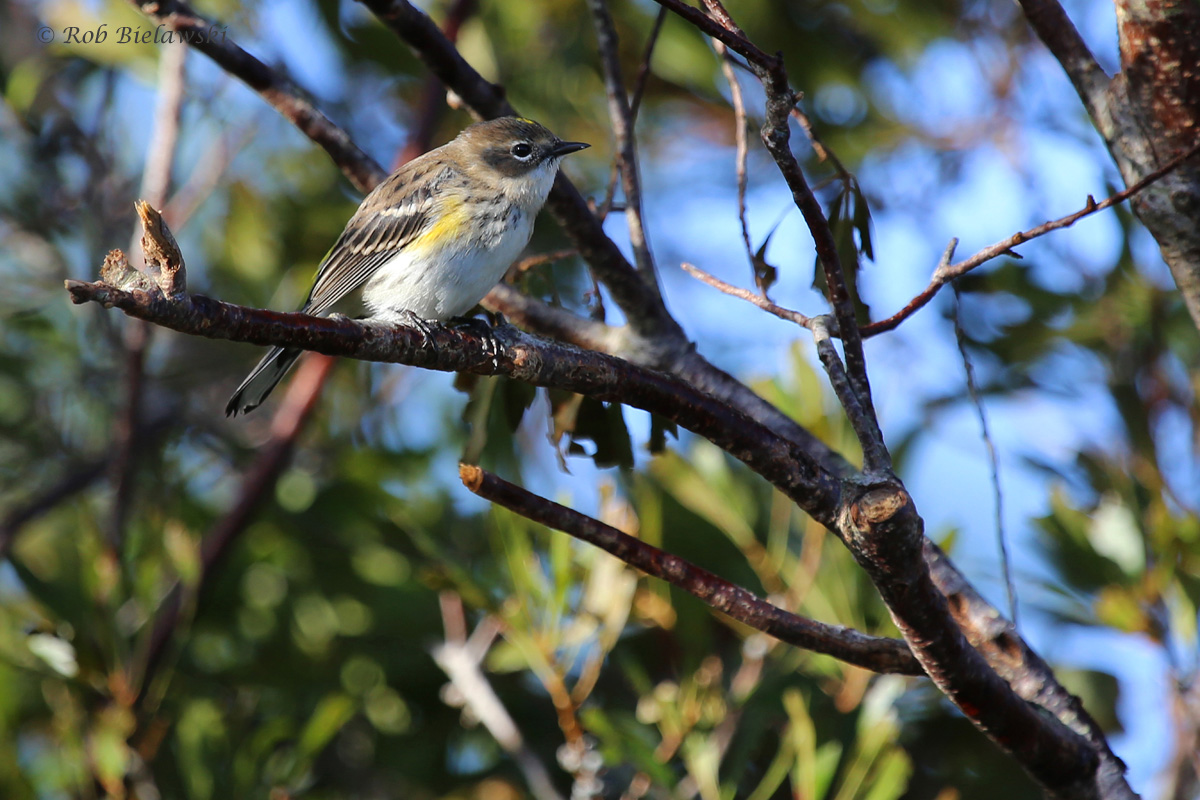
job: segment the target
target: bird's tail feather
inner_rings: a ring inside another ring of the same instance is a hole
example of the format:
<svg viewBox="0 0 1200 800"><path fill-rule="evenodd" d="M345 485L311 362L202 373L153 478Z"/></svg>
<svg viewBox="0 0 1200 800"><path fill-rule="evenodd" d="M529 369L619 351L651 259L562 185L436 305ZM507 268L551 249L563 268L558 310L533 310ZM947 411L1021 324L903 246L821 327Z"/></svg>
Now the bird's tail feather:
<svg viewBox="0 0 1200 800"><path fill-rule="evenodd" d="M288 349L273 347L231 396L226 408L226 416L235 416L239 413L247 413L260 405L290 369L303 351L299 349Z"/></svg>

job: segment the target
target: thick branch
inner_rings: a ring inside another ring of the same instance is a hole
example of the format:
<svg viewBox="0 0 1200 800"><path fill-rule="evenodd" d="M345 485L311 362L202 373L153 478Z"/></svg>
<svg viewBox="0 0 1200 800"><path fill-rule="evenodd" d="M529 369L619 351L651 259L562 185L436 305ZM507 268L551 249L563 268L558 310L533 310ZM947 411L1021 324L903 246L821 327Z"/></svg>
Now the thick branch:
<svg viewBox="0 0 1200 800"><path fill-rule="evenodd" d="M1143 0L1116 0L1122 72L1110 82L1094 59L1057 0L1019 0L1032 27L1063 67L1102 137L1127 186L1132 186L1196 144L1200 123L1200 104L1195 100L1200 89L1200 6L1189 0L1150 2ZM1195 223L1200 200L1200 166L1191 166L1175 172L1135 199L1132 209L1155 238L1195 325L1200 329L1200 228Z"/></svg>
<svg viewBox="0 0 1200 800"><path fill-rule="evenodd" d="M828 655L875 672L919 675L924 673L905 644L897 640L868 636L852 629L820 623L785 611L759 598L752 593L680 558L641 541L595 519L536 495L477 467L463 464L459 466L461 480L471 491L518 514L592 544L634 567L683 589L715 609L747 625L794 646Z"/></svg>
<svg viewBox="0 0 1200 800"><path fill-rule="evenodd" d="M624 403L657 414L705 437L739 459L786 493L817 521L831 526L841 491L840 480L798 444L782 440L764 426L675 377L641 367L607 355L537 338L506 325L493 331L499 353L492 353L480 336L460 328L434 326L428 344L418 329L245 308L195 295L169 300L156 291L143 289L123 290L102 283L66 282L74 303L96 302L177 331L210 338L307 349L327 354L376 361L400 363L436 370L507 376L533 384L584 394L603 401Z"/></svg>
<svg viewBox="0 0 1200 800"><path fill-rule="evenodd" d="M1079 33L1057 0L1017 0L1031 26L1061 65L1092 118L1098 120L1107 116L1108 92L1109 79L1102 69Z"/></svg>
<svg viewBox="0 0 1200 800"><path fill-rule="evenodd" d="M1124 780L1125 765L1112 752L1100 726L1087 712L1078 698L1070 694L1057 680L1049 666L1020 636L1014 626L980 596L938 546L926 539L924 543L924 559L930 567L930 574L939 591L947 598L951 613L973 647L984 655L992 669L1005 679L1018 695L1044 709L1091 743L1100 760L1096 781L1100 796L1106 798L1133 798L1133 794Z"/></svg>
<svg viewBox="0 0 1200 800"><path fill-rule="evenodd" d="M923 558L924 540L921 521L907 493L898 483L892 481L863 487L847 502L841 522L842 533L857 561L874 582L904 637L934 683L993 741L1010 753L1039 783L1061 798L1102 798L1097 782L1098 755L1090 742L1016 694L1011 687L969 643L951 615L944 595L935 587Z"/></svg>

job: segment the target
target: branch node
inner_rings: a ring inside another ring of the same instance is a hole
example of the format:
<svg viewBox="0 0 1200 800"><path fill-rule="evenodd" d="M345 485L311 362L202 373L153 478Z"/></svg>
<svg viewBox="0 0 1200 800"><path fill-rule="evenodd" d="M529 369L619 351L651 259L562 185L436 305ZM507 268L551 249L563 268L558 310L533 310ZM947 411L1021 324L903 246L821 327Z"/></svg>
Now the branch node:
<svg viewBox="0 0 1200 800"><path fill-rule="evenodd" d="M144 229L141 241L146 269L146 276L154 281L155 287L170 299L181 299L186 293L186 271L183 256L176 240L159 211L143 200L137 200L135 207ZM104 265L110 265L107 257Z"/></svg>
<svg viewBox="0 0 1200 800"><path fill-rule="evenodd" d="M144 273L135 269L131 266L125 253L119 249L113 249L106 255L100 270L100 276L101 282L109 286L129 291L139 290L148 291L158 291L158 287L151 277ZM77 285L81 283L77 281L66 281L67 288L72 291L73 302L80 303L85 302L88 298L82 297L75 292L73 284Z"/></svg>
<svg viewBox="0 0 1200 800"><path fill-rule="evenodd" d="M870 488L856 501L850 505L850 514L855 527L864 532L869 532L873 527L891 520L904 509L911 505L911 498L903 488L895 485L883 485Z"/></svg>
<svg viewBox="0 0 1200 800"><path fill-rule="evenodd" d="M483 471L479 466L463 463L459 464L460 479L466 488L475 493L479 493L483 483L484 475Z"/></svg>

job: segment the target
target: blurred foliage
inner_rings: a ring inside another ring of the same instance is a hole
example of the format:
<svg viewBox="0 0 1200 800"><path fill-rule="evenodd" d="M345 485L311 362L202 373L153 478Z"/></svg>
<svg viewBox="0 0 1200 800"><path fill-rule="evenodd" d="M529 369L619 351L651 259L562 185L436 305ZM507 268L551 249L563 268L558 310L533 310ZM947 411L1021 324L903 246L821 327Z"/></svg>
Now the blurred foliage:
<svg viewBox="0 0 1200 800"><path fill-rule="evenodd" d="M114 512L116 430L127 406L126 320L96 307L70 308L61 280L92 277L108 249L128 246L155 99L154 46L63 44L64 26L151 26L120 0L0 4L0 498L0 796L15 798L429 797L497 799L528 796L531 784L434 660L439 646L478 631L499 633L477 664L535 760L548 767L558 791L616 797L837 798L1027 797L1030 783L922 682L872 676L829 658L784 647L592 549L466 498L453 469L459 454L570 503L815 619L894 636L885 607L842 546L722 452L639 412L499 380L462 380L469 402L438 378L396 368L340 364L287 467L210 581L199 584L202 547L241 496L270 426L270 409L232 423L218 416L226 394L256 356L253 348L152 331L124 525ZM1076 393L1075 376L1099 375L1086 399L1112 409L1113 426L1061 459L1046 458L1031 430L1026 460L1050 486L1039 538L1052 574L1051 625L1133 634L1161 649L1179 686L1195 681L1200 562L1196 456L1200 345L1177 296L1134 252L1134 222L1121 214L1119 253L1066 288L1045 275L1065 254L1043 249L963 279L964 324L989 402ZM855 174L845 177L798 145L833 221L844 264L887 257L874 227L889 212L932 218L974 154L1005 146L1031 45L1011 4L984 1L800 3L743 0L729 9L763 50L781 50L821 138ZM248 304L288 309L303 299L316 264L358 202L327 158L243 87L192 55L171 202L194 290ZM196 2L250 52L294 71L322 108L383 163L390 164L417 122L427 81L418 60L360 5L327 0L269 3ZM590 16L577 0L480 1L458 37L466 60L505 88L516 107L567 137L597 144L568 168L595 198L604 195L611 138ZM654 53L638 127L646 171L681 161L694 173L719 163L732 184L733 119L719 65L707 41L669 15ZM753 388L855 463L858 445L802 345ZM524 290L590 315L604 310L577 258L541 265L521 278ZM933 468L913 455L939 419L964 408L966 391L909 388L924 406L921 424L889 434L906 477ZM937 105L946 56L977 59L986 78L976 106L925 119L915 109ZM645 0L613 2L627 76L634 74L658 6ZM1116 730L1119 686L1109 674L1081 669L1062 673L1096 718ZM157 621L176 589L183 602L162 663L147 682L142 671ZM755 257L781 274L776 293L812 262L781 247L773 227ZM751 141L751 190L779 180ZM432 139L443 142L468 121L464 112L441 111ZM564 237L543 220L530 250L562 249ZM1034 105L1021 123L1078 131L1080 118L1045 120ZM891 278L873 264L855 275L860 289ZM1162 796L1186 797L1195 780L1183 774ZM893 160L924 164L889 182ZM57 35L49 47L37 41L42 25Z"/></svg>

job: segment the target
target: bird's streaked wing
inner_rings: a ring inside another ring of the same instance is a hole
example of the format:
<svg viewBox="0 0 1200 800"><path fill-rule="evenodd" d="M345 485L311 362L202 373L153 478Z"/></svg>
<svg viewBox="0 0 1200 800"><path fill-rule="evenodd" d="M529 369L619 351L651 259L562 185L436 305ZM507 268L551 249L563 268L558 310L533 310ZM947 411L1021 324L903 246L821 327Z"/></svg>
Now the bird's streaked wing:
<svg viewBox="0 0 1200 800"><path fill-rule="evenodd" d="M423 177L418 158L407 166L415 169L404 169L390 176L363 204L351 219L327 257L321 265L304 309L306 313L317 315L324 314L350 293L364 284L376 270L421 235L436 216L434 195L437 187L452 176L453 170L447 167L415 191L409 191L401 200L397 200L396 187Z"/></svg>

